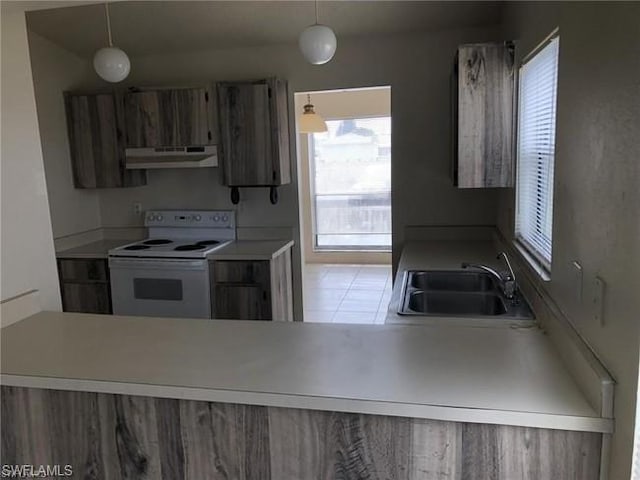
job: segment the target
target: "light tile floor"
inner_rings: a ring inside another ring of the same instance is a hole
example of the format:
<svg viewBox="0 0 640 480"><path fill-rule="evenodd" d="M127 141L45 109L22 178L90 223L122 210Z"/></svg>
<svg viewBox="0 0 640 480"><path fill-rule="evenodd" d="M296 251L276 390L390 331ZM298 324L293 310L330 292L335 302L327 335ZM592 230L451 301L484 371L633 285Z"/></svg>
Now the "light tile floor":
<svg viewBox="0 0 640 480"><path fill-rule="evenodd" d="M386 316L391 295L392 287L391 265L364 265L306 264L303 272L304 288L304 322L383 324Z"/></svg>

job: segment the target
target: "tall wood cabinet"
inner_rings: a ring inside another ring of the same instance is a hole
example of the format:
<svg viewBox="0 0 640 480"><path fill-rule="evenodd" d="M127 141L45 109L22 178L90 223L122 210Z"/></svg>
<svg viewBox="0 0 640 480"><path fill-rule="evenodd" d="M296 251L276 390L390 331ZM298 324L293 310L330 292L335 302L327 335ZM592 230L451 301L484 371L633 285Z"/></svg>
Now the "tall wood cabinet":
<svg viewBox="0 0 640 480"><path fill-rule="evenodd" d="M75 188L107 188L146 185L146 172L139 170L127 170L125 166L124 117L120 99L113 93L85 94L64 93L69 141L74 183Z"/></svg>
<svg viewBox="0 0 640 480"><path fill-rule="evenodd" d="M219 148L224 170L224 184L233 187L271 187L291 183L289 140L288 104L287 82L283 80L272 78L253 82L224 82L217 85L218 106L220 130Z"/></svg>
<svg viewBox="0 0 640 480"><path fill-rule="evenodd" d="M515 78L513 42L462 45L458 49L454 69L452 95L454 145L453 150L453 179L456 186L463 188L513 187L514 165L514 94Z"/></svg>
<svg viewBox="0 0 640 480"><path fill-rule="evenodd" d="M123 95L126 123L126 147L158 147L162 146L211 145L216 143L214 124L214 114L212 89L208 87L186 88L143 90L129 91Z"/></svg>

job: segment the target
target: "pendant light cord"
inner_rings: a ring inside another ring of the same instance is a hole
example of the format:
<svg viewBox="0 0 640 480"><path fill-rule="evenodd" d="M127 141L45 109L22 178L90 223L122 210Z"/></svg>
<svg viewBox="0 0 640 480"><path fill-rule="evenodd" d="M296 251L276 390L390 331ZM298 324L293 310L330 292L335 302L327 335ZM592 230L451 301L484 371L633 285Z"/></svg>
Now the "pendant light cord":
<svg viewBox="0 0 640 480"><path fill-rule="evenodd" d="M318 0L315 0L315 24L318 25Z"/></svg>
<svg viewBox="0 0 640 480"><path fill-rule="evenodd" d="M109 47L113 47L112 38L111 25L110 21L109 8L108 2L105 2L105 8L106 20L107 26L108 40Z"/></svg>

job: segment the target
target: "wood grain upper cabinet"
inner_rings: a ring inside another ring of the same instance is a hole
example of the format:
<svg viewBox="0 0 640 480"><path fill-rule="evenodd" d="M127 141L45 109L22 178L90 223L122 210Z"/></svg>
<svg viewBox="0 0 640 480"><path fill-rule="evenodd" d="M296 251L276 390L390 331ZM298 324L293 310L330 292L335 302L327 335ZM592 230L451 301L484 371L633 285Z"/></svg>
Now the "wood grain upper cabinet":
<svg viewBox="0 0 640 480"><path fill-rule="evenodd" d="M124 94L124 101L126 121L126 141L127 147L160 147L164 146L211 145L215 144L214 131L214 113L212 93L209 87L200 88L163 89L155 90L131 91Z"/></svg>
<svg viewBox="0 0 640 480"><path fill-rule="evenodd" d="M65 92L64 96L65 100L68 132L74 182L75 188L102 188L146 185L146 172L142 170L125 170L125 149L123 135L124 117L119 99L114 93L105 93L84 95Z"/></svg>
<svg viewBox="0 0 640 480"><path fill-rule="evenodd" d="M262 186L275 186L291 183L290 166L287 81L272 78L253 82L226 82L218 84L217 89L220 132L219 152L222 156L222 162L224 170L224 185L241 187Z"/></svg>
<svg viewBox="0 0 640 480"><path fill-rule="evenodd" d="M513 187L514 161L513 143L514 105L514 46L513 42L462 45L458 48L454 71L452 92L454 113L454 153L453 170L454 184L461 188Z"/></svg>

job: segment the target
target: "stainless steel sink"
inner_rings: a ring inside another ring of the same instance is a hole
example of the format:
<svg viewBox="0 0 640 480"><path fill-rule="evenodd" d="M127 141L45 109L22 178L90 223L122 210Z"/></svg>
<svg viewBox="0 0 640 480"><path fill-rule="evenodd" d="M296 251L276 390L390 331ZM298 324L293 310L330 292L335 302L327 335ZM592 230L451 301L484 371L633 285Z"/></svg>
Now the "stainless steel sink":
<svg viewBox="0 0 640 480"><path fill-rule="evenodd" d="M426 291L414 291L409 295L408 304L408 308L412 311L416 312L443 315L477 315L488 316L501 315L507 313L507 308L503 299L498 295L493 293Z"/></svg>
<svg viewBox="0 0 640 480"><path fill-rule="evenodd" d="M535 318L531 309L520 292L516 292L513 298L506 298L498 281L485 272L476 272L465 270L434 270L432 271L407 271L404 276L398 313L402 315L457 317L480 317L511 320L531 320Z"/></svg>
<svg viewBox="0 0 640 480"><path fill-rule="evenodd" d="M468 271L422 271L418 272L411 272L410 277L411 286L417 289L424 290L438 290L468 292L488 292L496 289L496 283L492 276L487 273Z"/></svg>

